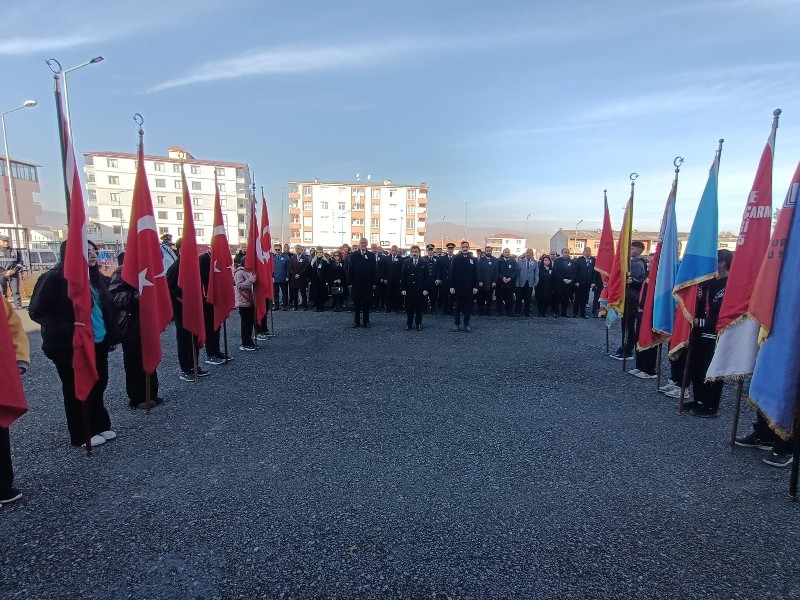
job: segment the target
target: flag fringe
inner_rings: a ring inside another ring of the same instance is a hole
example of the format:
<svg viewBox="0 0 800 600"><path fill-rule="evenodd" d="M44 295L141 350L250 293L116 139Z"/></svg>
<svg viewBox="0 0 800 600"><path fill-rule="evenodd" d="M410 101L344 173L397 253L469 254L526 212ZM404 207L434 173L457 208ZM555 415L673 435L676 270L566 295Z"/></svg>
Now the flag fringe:
<svg viewBox="0 0 800 600"><path fill-rule="evenodd" d="M676 285L673 291L673 297L677 302L686 320L692 322L695 316L693 313L689 313L684 302L682 297L677 293L685 289L702 283L711 279L716 278L718 272L714 272Z"/></svg>
<svg viewBox="0 0 800 600"><path fill-rule="evenodd" d="M765 420L770 429L784 441L789 441L792 437L793 432L791 431L787 432L775 423L763 409L759 405L757 401L748 395L747 402L756 408Z"/></svg>
<svg viewBox="0 0 800 600"><path fill-rule="evenodd" d="M673 361L678 359L676 357L674 358L672 357L685 348L687 348L689 344L688 340L680 343L673 348L669 350L668 355L669 359Z"/></svg>
<svg viewBox="0 0 800 600"><path fill-rule="evenodd" d="M662 343L669 340L669 336L668 338L658 340L651 344L644 346L637 343L636 351L645 351L658 346Z"/></svg>

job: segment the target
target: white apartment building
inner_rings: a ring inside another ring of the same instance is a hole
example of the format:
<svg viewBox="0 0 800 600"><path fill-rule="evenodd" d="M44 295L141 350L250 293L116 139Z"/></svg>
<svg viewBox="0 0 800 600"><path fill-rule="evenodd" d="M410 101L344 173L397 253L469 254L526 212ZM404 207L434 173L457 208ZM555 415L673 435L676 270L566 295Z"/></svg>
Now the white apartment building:
<svg viewBox="0 0 800 600"><path fill-rule="evenodd" d="M345 243L354 245L363 237L384 247L395 245L406 249L415 244L424 245L428 187L424 182L418 185L396 184L389 180L378 182L326 182L314 180L289 182L289 228L288 243L309 246L338 247Z"/></svg>
<svg viewBox="0 0 800 600"><path fill-rule="evenodd" d="M248 165L244 163L204 160L197 159L180 146L169 147L167 156L145 155L145 164L159 235L170 232L176 240L183 234L183 204L181 170L183 166L190 194L198 243L209 245L212 237L215 193L214 186L215 174L220 193L222 210L229 243L233 246L246 244L250 189L250 175ZM133 153L107 152L84 152L90 239L115 247L123 246L127 238L136 171L137 155Z"/></svg>
<svg viewBox="0 0 800 600"><path fill-rule="evenodd" d="M526 250L527 239L511 233L496 233L486 238L486 245L492 248L494 255L499 255L504 248L509 248L512 255L519 256L523 254Z"/></svg>

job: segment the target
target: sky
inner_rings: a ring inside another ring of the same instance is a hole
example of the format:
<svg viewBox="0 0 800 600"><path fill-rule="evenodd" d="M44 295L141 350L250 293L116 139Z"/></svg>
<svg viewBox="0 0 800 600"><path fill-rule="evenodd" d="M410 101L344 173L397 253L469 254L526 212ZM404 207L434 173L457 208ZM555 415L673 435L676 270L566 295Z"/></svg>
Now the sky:
<svg viewBox="0 0 800 600"><path fill-rule="evenodd" d="M407 0L403 1L140 0L135 3L84 0L79 3L32 0L5 8L0 15L0 54L4 84L0 88L0 111L10 110L32 97L40 106L6 115L10 155L40 164L41 202L47 210L61 210L64 204L51 73L44 60L54 56L68 69L101 54L106 60L69 74L70 105L76 151L135 151L137 136L133 113L144 115L145 152L164 155L168 146L181 145L197 158L249 162L258 186L263 185L274 214L283 188L289 180L354 180L356 173L379 180L429 185L429 222L462 222L467 208L468 225L523 230L528 213L530 231L550 234L559 229L601 227L603 191L607 189L613 224L618 227L630 189L629 173L637 172L634 228L657 231L674 172L673 158L683 156L677 204L679 230L689 230L719 139L724 138L720 172L720 229L736 232L776 108L783 110L777 135L773 203L780 206L800 155L800 55L796 52L800 5L796 0L675 0L666 5L636 1L538 1Z"/></svg>

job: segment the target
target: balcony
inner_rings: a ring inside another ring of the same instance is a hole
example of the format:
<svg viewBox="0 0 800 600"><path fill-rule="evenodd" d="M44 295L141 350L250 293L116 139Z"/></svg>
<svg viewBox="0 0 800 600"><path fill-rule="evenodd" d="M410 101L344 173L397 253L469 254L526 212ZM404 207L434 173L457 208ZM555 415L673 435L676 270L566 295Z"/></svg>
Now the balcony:
<svg viewBox="0 0 800 600"><path fill-rule="evenodd" d="M424 212L418 212L416 215L417 219L421 221L427 220L426 219L427 215L426 212L422 211Z"/></svg>
<svg viewBox="0 0 800 600"><path fill-rule="evenodd" d="M289 215L293 215L298 216L300 215L300 209L296 207L290 207L289 210Z"/></svg>
<svg viewBox="0 0 800 600"><path fill-rule="evenodd" d="M291 200L299 200L300 198L300 193L298 192L289 192L288 197Z"/></svg>
<svg viewBox="0 0 800 600"><path fill-rule="evenodd" d="M427 197L421 196L418 198L418 202L420 206L426 206L427 204Z"/></svg>

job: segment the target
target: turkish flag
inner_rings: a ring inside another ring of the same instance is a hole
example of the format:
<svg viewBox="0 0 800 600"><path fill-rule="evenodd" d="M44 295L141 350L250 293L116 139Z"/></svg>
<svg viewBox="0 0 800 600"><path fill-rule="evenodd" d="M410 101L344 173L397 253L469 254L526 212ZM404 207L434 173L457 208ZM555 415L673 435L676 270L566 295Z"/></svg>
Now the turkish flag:
<svg viewBox="0 0 800 600"><path fill-rule="evenodd" d="M18 418L24 414L28 409L24 393L11 332L8 321L7 314L13 314L14 309L8 305L4 297L1 302L4 309L0 315L0 379L3 383L3 393L0 397L0 427L7 428Z"/></svg>
<svg viewBox="0 0 800 600"><path fill-rule="evenodd" d="M205 343L205 325L203 311L203 298L200 275L198 250L191 199L188 190L185 175L182 168L183 211L183 227L178 276L178 285L182 292L181 297L182 303L183 327L197 338L197 348L203 347Z"/></svg>
<svg viewBox="0 0 800 600"><path fill-rule="evenodd" d="M260 232L259 257L260 266L259 278L257 281L261 296L270 299L274 298L274 289L272 285L272 276L274 265L272 258L271 250L272 244L268 211L266 199L262 196L261 228ZM264 309L264 316L266 313L266 306Z"/></svg>
<svg viewBox="0 0 800 600"><path fill-rule="evenodd" d="M260 322L266 315L266 305L267 293L265 285L271 290L271 277L267 270L267 264L262 246L262 233L259 229L256 213L256 199L254 194L251 198L251 210L247 251L245 258L245 268L256 275L256 284L254 290L254 301L256 309L256 319ZM265 217L262 209L262 222Z"/></svg>
<svg viewBox="0 0 800 600"><path fill-rule="evenodd" d="M143 141L140 139L128 237L125 258L121 273L122 279L129 285L138 291L139 315L139 332L141 341L143 370L147 373L154 373L162 358L161 334L172 318L172 308L163 263L150 191L144 164Z"/></svg>
<svg viewBox="0 0 800 600"><path fill-rule="evenodd" d="M235 306L232 260L221 208L221 201L217 182L215 176L215 207L211 245L211 266L207 294L207 302L213 305L214 321L214 330L219 329L221 325L228 317Z"/></svg>
<svg viewBox="0 0 800 600"><path fill-rule="evenodd" d="M67 282L67 294L73 305L74 319L72 364L74 372L76 398L85 401L98 380L91 316L92 308L92 299L89 275L87 225L80 177L73 146L61 101L58 78L56 78L56 90L57 106L60 122L61 145L65 184L69 207L68 232L64 262L64 275Z"/></svg>

